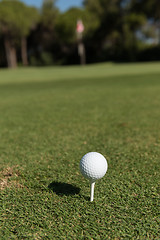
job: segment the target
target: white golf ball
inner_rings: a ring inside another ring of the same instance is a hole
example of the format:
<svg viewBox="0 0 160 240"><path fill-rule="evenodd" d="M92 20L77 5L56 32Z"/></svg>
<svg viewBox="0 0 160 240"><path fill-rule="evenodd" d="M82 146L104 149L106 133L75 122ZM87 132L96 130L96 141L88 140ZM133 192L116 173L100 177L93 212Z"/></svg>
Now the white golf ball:
<svg viewBox="0 0 160 240"><path fill-rule="evenodd" d="M83 176L88 179L92 182L95 182L96 180L101 178L106 174L108 167L107 161L103 155L97 152L90 152L86 154L82 157L82 158L80 162L80 170Z"/></svg>

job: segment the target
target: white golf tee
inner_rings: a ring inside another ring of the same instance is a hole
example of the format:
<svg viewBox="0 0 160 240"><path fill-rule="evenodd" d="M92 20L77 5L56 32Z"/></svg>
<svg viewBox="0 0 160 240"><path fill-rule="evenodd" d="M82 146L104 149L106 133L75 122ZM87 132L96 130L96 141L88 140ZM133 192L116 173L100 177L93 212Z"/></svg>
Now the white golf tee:
<svg viewBox="0 0 160 240"><path fill-rule="evenodd" d="M92 202L94 198L94 190L95 182L91 182L91 190L90 201Z"/></svg>

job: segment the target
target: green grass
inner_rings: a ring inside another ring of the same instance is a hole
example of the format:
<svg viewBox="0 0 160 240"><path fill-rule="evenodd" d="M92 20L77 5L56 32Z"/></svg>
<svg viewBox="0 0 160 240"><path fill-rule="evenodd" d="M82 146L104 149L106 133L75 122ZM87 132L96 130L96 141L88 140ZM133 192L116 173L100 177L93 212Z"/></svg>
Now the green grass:
<svg viewBox="0 0 160 240"><path fill-rule="evenodd" d="M147 64L102 64L79 67L32 68L13 70L0 70L0 77L0 205L0 239L108 239L160 239L158 211L159 199L158 185L160 181L160 69L160 63L149 63ZM109 167L105 177L97 181L95 187L95 198L93 203L89 203L89 182L82 177L79 171L79 163L82 156L89 151L96 151L101 153L107 158Z"/></svg>

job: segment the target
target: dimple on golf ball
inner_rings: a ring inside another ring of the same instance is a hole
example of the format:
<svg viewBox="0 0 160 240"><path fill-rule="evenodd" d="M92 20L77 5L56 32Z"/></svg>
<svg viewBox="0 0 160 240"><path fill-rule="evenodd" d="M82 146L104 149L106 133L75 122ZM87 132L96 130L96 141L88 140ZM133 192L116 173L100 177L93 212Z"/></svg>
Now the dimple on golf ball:
<svg viewBox="0 0 160 240"><path fill-rule="evenodd" d="M107 161L103 155L97 152L90 152L86 154L82 157L82 158L80 162L80 170L83 176L88 179L92 182L95 182L96 180L101 178L106 174L108 167Z"/></svg>

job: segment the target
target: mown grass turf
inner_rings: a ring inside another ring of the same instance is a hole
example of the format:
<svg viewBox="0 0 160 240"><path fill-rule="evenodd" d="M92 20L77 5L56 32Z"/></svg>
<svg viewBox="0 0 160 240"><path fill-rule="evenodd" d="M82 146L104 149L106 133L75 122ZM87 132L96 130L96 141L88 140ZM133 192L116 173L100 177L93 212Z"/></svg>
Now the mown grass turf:
<svg viewBox="0 0 160 240"><path fill-rule="evenodd" d="M1 202L0 209L0 239L159 239L160 234L158 213L159 197L158 186L159 182L160 140L160 63L149 63L147 64L104 64L81 67L30 68L9 71L5 70L0 70L0 197ZM89 151L96 151L101 153L107 158L109 167L107 173L104 178L96 182L95 189L95 198L93 203L89 203L89 182L82 177L79 171L79 163L82 156Z"/></svg>

